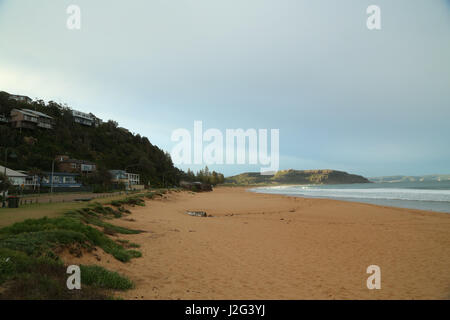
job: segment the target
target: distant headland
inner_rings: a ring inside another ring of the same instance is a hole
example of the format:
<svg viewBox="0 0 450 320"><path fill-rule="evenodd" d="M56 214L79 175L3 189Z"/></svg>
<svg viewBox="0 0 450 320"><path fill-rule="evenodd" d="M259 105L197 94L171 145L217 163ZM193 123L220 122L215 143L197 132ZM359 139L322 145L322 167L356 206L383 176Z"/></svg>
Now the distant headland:
<svg viewBox="0 0 450 320"><path fill-rule="evenodd" d="M263 175L257 172L252 172L244 173L226 178L224 182L228 184L245 185L253 185L286 184L342 184L365 183L371 183L368 179L362 176L348 173L343 171L331 170L327 169L323 170L296 170L291 169L287 170L282 170L271 176Z"/></svg>

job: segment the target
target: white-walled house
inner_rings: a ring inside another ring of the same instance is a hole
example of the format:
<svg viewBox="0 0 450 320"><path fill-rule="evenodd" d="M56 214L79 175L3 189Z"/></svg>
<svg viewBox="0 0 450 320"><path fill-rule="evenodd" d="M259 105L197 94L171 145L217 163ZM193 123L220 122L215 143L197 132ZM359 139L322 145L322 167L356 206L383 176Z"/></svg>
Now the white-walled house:
<svg viewBox="0 0 450 320"><path fill-rule="evenodd" d="M140 176L139 174L127 173L126 173L129 185L139 185L140 183Z"/></svg>
<svg viewBox="0 0 450 320"><path fill-rule="evenodd" d="M124 170L109 170L112 180L113 183L122 183L126 186L127 190L142 189L145 187L140 185L140 175L138 174L129 173Z"/></svg>
<svg viewBox="0 0 450 320"><path fill-rule="evenodd" d="M6 175L11 183L15 186L25 186L26 182L27 175L13 170L8 168L6 168ZM0 171L3 175L5 172L5 167L0 165Z"/></svg>

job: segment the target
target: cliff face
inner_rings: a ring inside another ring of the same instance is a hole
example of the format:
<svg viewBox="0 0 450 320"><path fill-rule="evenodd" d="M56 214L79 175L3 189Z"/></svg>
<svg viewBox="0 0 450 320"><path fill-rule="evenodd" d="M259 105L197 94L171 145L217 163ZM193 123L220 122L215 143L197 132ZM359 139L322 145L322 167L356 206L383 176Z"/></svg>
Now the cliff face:
<svg viewBox="0 0 450 320"><path fill-rule="evenodd" d="M370 183L370 181L364 177L358 175L350 174L346 172L333 170L286 170L278 171L274 176L264 176L257 173L246 173L226 178L225 183L249 185L256 184L341 184L364 183Z"/></svg>

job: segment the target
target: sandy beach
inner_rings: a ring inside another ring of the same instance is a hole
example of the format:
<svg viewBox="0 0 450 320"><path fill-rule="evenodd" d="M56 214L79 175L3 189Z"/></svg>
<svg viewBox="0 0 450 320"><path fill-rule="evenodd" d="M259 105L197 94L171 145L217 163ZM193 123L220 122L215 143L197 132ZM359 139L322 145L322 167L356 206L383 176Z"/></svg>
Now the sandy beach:
<svg viewBox="0 0 450 320"><path fill-rule="evenodd" d="M146 207L134 207L130 216L113 222L118 225L147 231L137 235L119 235L124 239L140 244L143 256L128 263L119 262L99 249L97 258L90 253L78 258L66 255L66 263L99 264L129 276L136 284L136 289L117 294L126 299L450 299L450 214L438 213L321 199L309 199L251 193L245 189L221 187L207 193L171 192L160 199L147 201ZM381 269L381 290L369 290L365 284L369 275L365 272L369 265L378 265ZM211 217L203 218L186 215L186 210L206 211Z"/></svg>

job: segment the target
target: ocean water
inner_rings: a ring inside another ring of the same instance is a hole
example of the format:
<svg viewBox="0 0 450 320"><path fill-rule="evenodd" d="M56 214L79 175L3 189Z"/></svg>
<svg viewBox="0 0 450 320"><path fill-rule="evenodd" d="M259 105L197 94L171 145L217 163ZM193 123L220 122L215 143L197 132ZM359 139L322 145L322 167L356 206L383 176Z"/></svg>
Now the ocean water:
<svg viewBox="0 0 450 320"><path fill-rule="evenodd" d="M357 202L367 203L388 206L444 212L450 213L450 180L445 181L417 182L403 182L381 183L333 185L309 185L287 186L260 187L251 189L252 192L275 194L312 198L325 198Z"/></svg>

